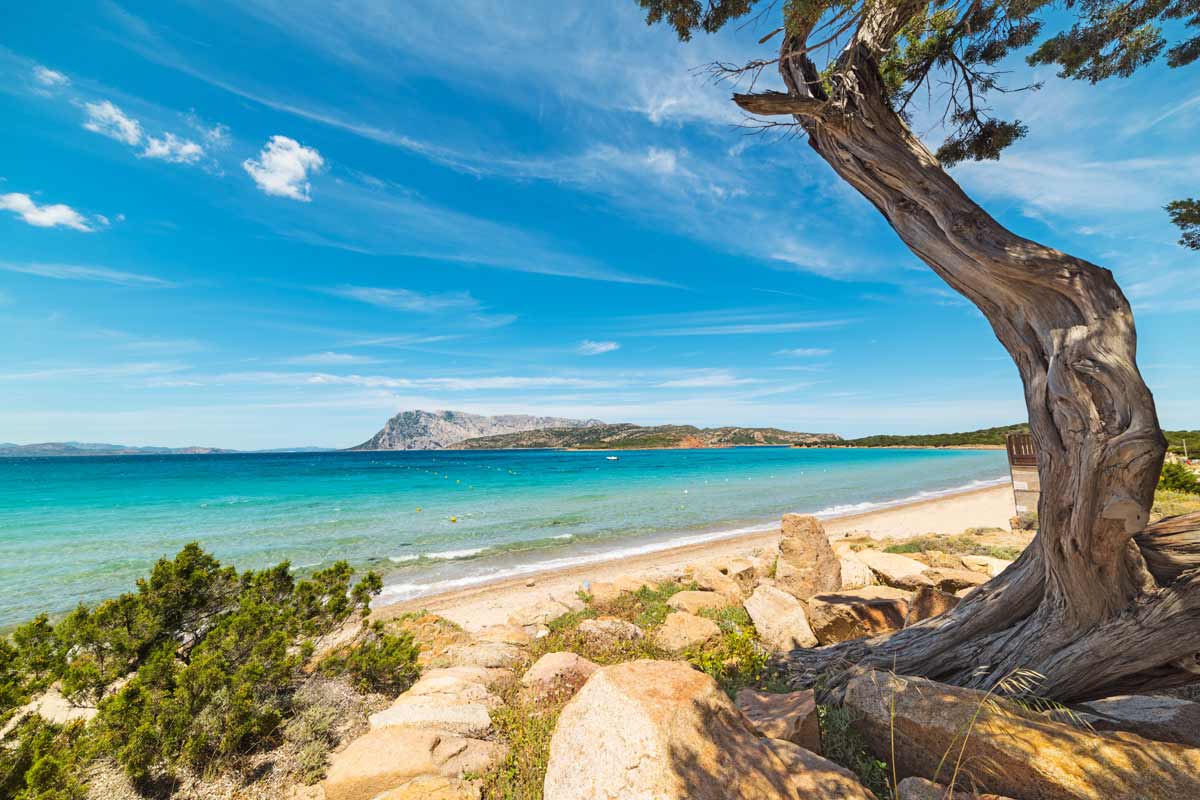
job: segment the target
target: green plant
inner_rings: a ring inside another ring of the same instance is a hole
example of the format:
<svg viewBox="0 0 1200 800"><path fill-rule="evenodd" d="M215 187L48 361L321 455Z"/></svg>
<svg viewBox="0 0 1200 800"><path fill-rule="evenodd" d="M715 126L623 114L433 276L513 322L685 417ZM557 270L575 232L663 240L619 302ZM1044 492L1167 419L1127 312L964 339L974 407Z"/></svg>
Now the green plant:
<svg viewBox="0 0 1200 800"><path fill-rule="evenodd" d="M945 536L923 536L885 547L883 552L902 554L921 553L935 551L960 555L974 555L987 556L1004 560L1014 560L1021 554L1021 548L1011 546L993 545L982 543L968 535Z"/></svg>
<svg viewBox="0 0 1200 800"><path fill-rule="evenodd" d="M16 729L6 737L0 751L0 797L9 800L84 800L85 790L80 773L83 759L81 751L82 722L64 726L47 722L37 715L31 715L17 725Z"/></svg>
<svg viewBox="0 0 1200 800"><path fill-rule="evenodd" d="M492 719L500 738L508 744L509 750L502 762L478 777L482 785L483 797L489 800L542 800L543 786L548 763L550 742L562 707L561 701L549 705L529 704L520 697L518 685L515 681L500 691L505 703L492 712Z"/></svg>
<svg viewBox="0 0 1200 800"><path fill-rule="evenodd" d="M644 586L634 593L623 592L614 600L594 606L596 613L620 617L635 624L644 629L652 628L661 624L672 609L666 604L670 597L679 592L698 588L694 582L679 583L672 581L663 581L653 586Z"/></svg>
<svg viewBox="0 0 1200 800"><path fill-rule="evenodd" d="M1182 492L1159 489L1155 493L1154 500L1151 511L1151 518L1155 520L1170 516L1200 511L1200 495Z"/></svg>
<svg viewBox="0 0 1200 800"><path fill-rule="evenodd" d="M405 691L415 682L420 672L417 660L420 649L410 633L391 634L386 632L382 623L376 621L367 631L365 638L345 651L329 656L320 663L320 670L327 675L347 675L356 689L363 692L389 692L395 694Z"/></svg>
<svg viewBox="0 0 1200 800"><path fill-rule="evenodd" d="M1200 480L1194 472L1182 464L1174 463L1166 463L1163 468L1158 484L1159 489L1195 494L1200 494Z"/></svg>
<svg viewBox="0 0 1200 800"><path fill-rule="evenodd" d="M819 704L817 709L821 733L822 752L825 757L853 772L864 786L871 790L879 800L890 800L893 796L893 788L889 777L890 773L887 763L875 757L871 752L864 738L853 726L854 719L846 708Z"/></svg>
<svg viewBox="0 0 1200 800"><path fill-rule="evenodd" d="M337 742L336 727L338 713L337 709L324 705L311 705L304 708L287 723L284 729L284 739L296 748L296 769L303 783L312 785L324 777L327 763L327 754Z"/></svg>

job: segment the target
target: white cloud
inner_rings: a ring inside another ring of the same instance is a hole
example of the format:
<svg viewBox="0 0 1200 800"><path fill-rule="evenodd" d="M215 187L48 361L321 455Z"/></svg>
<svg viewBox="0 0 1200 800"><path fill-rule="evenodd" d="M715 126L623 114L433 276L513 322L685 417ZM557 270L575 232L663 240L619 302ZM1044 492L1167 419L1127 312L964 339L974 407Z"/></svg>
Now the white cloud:
<svg viewBox="0 0 1200 800"><path fill-rule="evenodd" d="M479 302L467 292L452 292L436 294L425 294L403 288L397 289L357 286L342 286L326 290L329 294L382 307L421 313L437 313L454 310L479 309Z"/></svg>
<svg viewBox="0 0 1200 800"><path fill-rule="evenodd" d="M41 65L35 65L33 69L33 76L35 81L41 85L48 88L56 88L69 84L70 80L66 75L60 72Z"/></svg>
<svg viewBox="0 0 1200 800"><path fill-rule="evenodd" d="M685 378L670 380L657 384L658 388L725 388L758 382L753 378L738 378L728 371L722 370L714 370Z"/></svg>
<svg viewBox="0 0 1200 800"><path fill-rule="evenodd" d="M242 165L261 190L268 195L281 196L304 202L311 201L309 175L323 168L324 160L317 150L303 146L295 140L280 134L270 138L257 159L246 159Z"/></svg>
<svg viewBox="0 0 1200 800"><path fill-rule="evenodd" d="M0 209L11 211L21 217L26 223L38 227L65 227L84 232L92 232L96 228L81 214L66 204L49 204L39 206L28 194L10 193L0 195ZM101 224L107 224L105 219Z"/></svg>
<svg viewBox="0 0 1200 800"><path fill-rule="evenodd" d="M117 106L108 100L97 103L86 103L84 107L87 113L87 118L84 124L84 128L132 146L139 144L143 135L140 123L135 119L127 115Z"/></svg>
<svg viewBox="0 0 1200 800"><path fill-rule="evenodd" d="M584 355L597 355L614 351L620 348L620 344L614 341L603 341L583 340L578 347L578 352Z"/></svg>
<svg viewBox="0 0 1200 800"><path fill-rule="evenodd" d="M376 362L376 359L366 356L328 351L308 354L287 359L285 363L300 365L344 365Z"/></svg>
<svg viewBox="0 0 1200 800"><path fill-rule="evenodd" d="M104 268L78 265L33 263L24 264L0 263L0 270L60 280L76 280L98 282L134 287L167 288L177 285L168 281L152 276Z"/></svg>
<svg viewBox="0 0 1200 800"><path fill-rule="evenodd" d="M776 355L799 357L817 357L830 355L832 351L826 348L792 348L776 351Z"/></svg>
<svg viewBox="0 0 1200 800"><path fill-rule="evenodd" d="M180 138L169 132L165 132L161 138L151 136L147 137L145 149L141 153L142 157L161 159L169 162L191 164L196 162L204 156L205 152L203 147L194 141Z"/></svg>

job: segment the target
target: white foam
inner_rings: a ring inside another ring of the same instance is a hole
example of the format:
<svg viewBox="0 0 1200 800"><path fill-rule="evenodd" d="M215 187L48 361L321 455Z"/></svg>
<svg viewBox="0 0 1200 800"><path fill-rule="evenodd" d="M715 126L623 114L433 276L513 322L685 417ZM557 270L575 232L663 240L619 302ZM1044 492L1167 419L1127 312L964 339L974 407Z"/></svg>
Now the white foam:
<svg viewBox="0 0 1200 800"><path fill-rule="evenodd" d="M408 554L410 555L396 556L389 556L388 560L394 563L404 563L414 561L419 559L422 557L417 554Z"/></svg>
<svg viewBox="0 0 1200 800"><path fill-rule="evenodd" d="M422 554L424 558L435 560L450 560L468 558L484 552L487 548L481 547L479 548L472 548Z"/></svg>

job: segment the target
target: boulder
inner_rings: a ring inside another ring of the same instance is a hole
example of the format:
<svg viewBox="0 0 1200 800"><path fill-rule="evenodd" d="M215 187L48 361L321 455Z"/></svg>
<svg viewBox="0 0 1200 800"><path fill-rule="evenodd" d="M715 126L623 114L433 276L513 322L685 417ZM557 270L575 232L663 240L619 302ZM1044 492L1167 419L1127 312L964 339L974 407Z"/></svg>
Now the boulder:
<svg viewBox="0 0 1200 800"><path fill-rule="evenodd" d="M572 696L599 667L594 663L574 653L566 652L556 652L543 655L527 670L521 681L523 688L522 693L526 700L535 702L553 699L560 700Z"/></svg>
<svg viewBox="0 0 1200 800"><path fill-rule="evenodd" d="M910 601L904 624L905 627L926 619L940 615L956 607L960 601L958 597L930 586L923 586L915 592Z"/></svg>
<svg viewBox="0 0 1200 800"><path fill-rule="evenodd" d="M765 739L767 744L778 758L785 764L798 800L876 800L875 795L859 783L857 777L849 770L813 752L785 740Z"/></svg>
<svg viewBox="0 0 1200 800"><path fill-rule="evenodd" d="M477 641L467 645L462 645L451 648L447 653L447 657L453 665L492 668L510 668L522 660L522 650L514 645L498 642Z"/></svg>
<svg viewBox="0 0 1200 800"><path fill-rule="evenodd" d="M898 630L903 627L908 611L908 603L911 593L888 586L869 586L859 589L818 595L810 599L808 605L809 622L820 644L824 645Z"/></svg>
<svg viewBox="0 0 1200 800"><path fill-rule="evenodd" d="M866 549L857 553L858 558L868 566L881 583L901 589L914 590L922 586L931 586L932 582L922 574L929 567L920 561L898 554Z"/></svg>
<svg viewBox="0 0 1200 800"><path fill-rule="evenodd" d="M457 778L466 773L484 773L507 754L507 747L501 743L458 737L443 731L390 727L373 730L353 741L343 750L333 755L323 786L327 800L369 800L418 776L431 774Z"/></svg>
<svg viewBox="0 0 1200 800"><path fill-rule="evenodd" d="M437 775L423 775L407 781L397 787L376 796L373 800L478 800L481 796L479 787L474 782Z"/></svg>
<svg viewBox="0 0 1200 800"><path fill-rule="evenodd" d="M841 588L840 561L834 553L821 523L815 517L788 513L783 518L775 580L778 587L801 600L822 592L836 591Z"/></svg>
<svg viewBox="0 0 1200 800"><path fill-rule="evenodd" d="M985 573L990 577L994 577L998 575L1014 562L986 556L964 555L961 560L968 568Z"/></svg>
<svg viewBox="0 0 1200 800"><path fill-rule="evenodd" d="M436 674L426 674L401 696L410 698L424 697L449 705L459 705L467 703L481 703L490 709L500 706L502 701L488 689L487 685L479 681L451 674L437 674L440 671L432 671Z"/></svg>
<svg viewBox="0 0 1200 800"><path fill-rule="evenodd" d="M513 611L508 618L508 624L522 627L548 623L568 613L573 609L556 599L547 597L541 600Z"/></svg>
<svg viewBox="0 0 1200 800"><path fill-rule="evenodd" d="M492 726L488 703L480 702L454 702L452 697L444 695L414 695L406 693L395 700L388 708L370 715L369 724L372 729L395 727L432 729L467 737L483 737L491 734Z"/></svg>
<svg viewBox="0 0 1200 800"><path fill-rule="evenodd" d="M799 795L791 768L767 739L756 734L713 679L683 663L642 660L604 667L566 704L552 738L544 787L544 800L771 800L795 800ZM777 747L786 752L795 746L783 741ZM826 776L808 775L817 782ZM840 780L843 774L829 771Z"/></svg>
<svg viewBox="0 0 1200 800"><path fill-rule="evenodd" d="M987 582L989 577L977 571L965 569L929 568L922 573L937 588L945 592L955 593L961 590L973 588Z"/></svg>
<svg viewBox="0 0 1200 800"><path fill-rule="evenodd" d="M978 794L972 791L957 791L951 792L948 787L919 777L909 777L899 782L896 788L895 796L896 800L1012 800L995 794Z"/></svg>
<svg viewBox="0 0 1200 800"><path fill-rule="evenodd" d="M691 580L702 590L714 592L724 598L726 604L734 604L740 602L744 595L737 581L720 571L717 567L710 565L702 565L691 568L690 573Z"/></svg>
<svg viewBox="0 0 1200 800"><path fill-rule="evenodd" d="M817 639L812 630L803 607L795 597L775 587L763 585L755 589L752 595L744 601L744 607L755 627L759 638L771 649L777 652L783 652L802 647L811 647L817 645Z"/></svg>
<svg viewBox="0 0 1200 800"><path fill-rule="evenodd" d="M740 690L735 699L735 704L757 731L769 738L786 740L815 753L821 753L820 728L813 690L805 690L786 693L774 693L760 692L748 688Z"/></svg>
<svg viewBox="0 0 1200 800"><path fill-rule="evenodd" d="M718 564L718 569L736 582L744 595L753 591L762 570L761 560L756 558L740 557L732 557Z"/></svg>
<svg viewBox="0 0 1200 800"><path fill-rule="evenodd" d="M716 610L730 605L730 600L714 591L683 591L673 594L667 601L667 605L674 610L686 612L692 614L696 614L704 610Z"/></svg>
<svg viewBox="0 0 1200 800"><path fill-rule="evenodd" d="M967 568L959 555L952 554L937 550L926 550L920 555L924 557L912 556L918 560L922 561L932 568L965 570Z"/></svg>
<svg viewBox="0 0 1200 800"><path fill-rule="evenodd" d="M605 616L583 620L576 630L590 643L605 646L625 641L634 641L642 639L644 635L642 629L632 623L616 617Z"/></svg>
<svg viewBox="0 0 1200 800"><path fill-rule="evenodd" d="M508 624L486 626L475 635L476 641L495 642L520 646L528 645L532 640L532 636L524 627Z"/></svg>
<svg viewBox="0 0 1200 800"><path fill-rule="evenodd" d="M933 780L948 779L953 770L945 762L962 764L957 784L1012 797L1045 800L1111 800L1115 798L1200 798L1200 750L1172 743L1152 742L1132 734L1105 735L1056 722L984 692L945 685L924 679L896 676L889 673L861 670L847 682L844 705L857 719L855 725L879 758L895 758L893 766L901 777L917 776Z"/></svg>
<svg viewBox="0 0 1200 800"><path fill-rule="evenodd" d="M448 676L480 684L488 688L493 689L509 680L513 677L512 670L504 668L492 668L476 666L462 665L424 671L421 676L422 680Z"/></svg>
<svg viewBox="0 0 1200 800"><path fill-rule="evenodd" d="M720 635L720 629L714 621L684 612L671 612L662 624L654 631L653 638L658 645L668 650L676 652L700 645Z"/></svg>
<svg viewBox="0 0 1200 800"><path fill-rule="evenodd" d="M1076 707L1077 714L1095 730L1110 731L1127 731L1147 739L1164 742L1171 742L1200 748L1200 703L1166 696L1131 695L1111 697L1082 704Z"/></svg>
<svg viewBox="0 0 1200 800"><path fill-rule="evenodd" d="M647 584L643 579L630 577L622 577L610 582L590 582L581 589L591 596L593 602L604 604L613 602L624 592L635 593Z"/></svg>
<svg viewBox="0 0 1200 800"><path fill-rule="evenodd" d="M841 589L853 589L865 587L874 584L874 577L869 567L851 550L840 557Z"/></svg>

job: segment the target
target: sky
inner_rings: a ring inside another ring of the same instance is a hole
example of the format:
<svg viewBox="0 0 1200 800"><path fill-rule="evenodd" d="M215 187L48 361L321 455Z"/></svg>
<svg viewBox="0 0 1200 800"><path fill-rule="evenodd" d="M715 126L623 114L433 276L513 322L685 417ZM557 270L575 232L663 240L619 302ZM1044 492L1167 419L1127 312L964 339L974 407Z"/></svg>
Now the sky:
<svg viewBox="0 0 1200 800"><path fill-rule="evenodd" d="M415 408L555 415L647 424L754 425L855 435L958 430L1016 422L1026 416L1017 372L977 309L946 287L903 246L875 209L842 182L799 139L754 131L702 67L770 53L755 41L772 26L766 22L678 43L669 28L647 26L635 2L521 2L496 15L493 2L212 0L208 2L6 4L0 13L0 431L0 442L85 441L249 449L296 446L346 447L368 439L394 412ZM1200 187L1200 68L1168 70L1163 64L1093 87L1017 61L1009 65L1012 86L1042 80L1042 91L996 95L992 105L1031 129L1000 161L957 166L952 173L986 209L1012 230L1112 269L1133 303L1139 330L1139 362L1166 427L1197 427L1200 255L1181 248L1161 206ZM938 145L937 108L917 109L916 131Z"/></svg>

